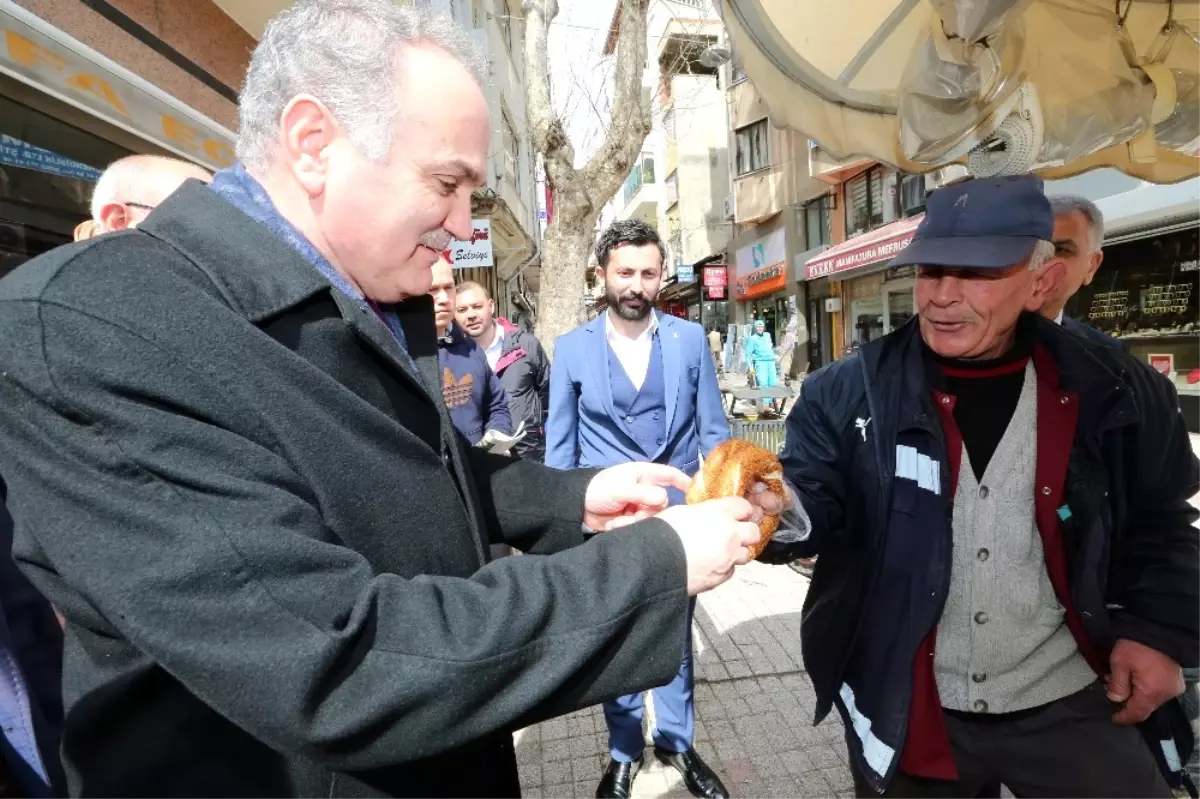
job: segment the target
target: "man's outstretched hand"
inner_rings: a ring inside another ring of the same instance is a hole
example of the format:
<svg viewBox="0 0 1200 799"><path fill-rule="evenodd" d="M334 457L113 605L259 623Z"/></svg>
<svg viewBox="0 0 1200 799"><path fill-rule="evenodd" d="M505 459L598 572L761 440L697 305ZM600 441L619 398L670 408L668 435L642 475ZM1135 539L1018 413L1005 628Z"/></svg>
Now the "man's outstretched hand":
<svg viewBox="0 0 1200 799"><path fill-rule="evenodd" d="M664 465L647 463L628 463L605 469L593 478L586 491L583 522L589 529L599 532L646 518L664 510L668 505L667 486L686 492L692 479L678 469Z"/></svg>
<svg viewBox="0 0 1200 799"><path fill-rule="evenodd" d="M1124 706L1113 716L1114 723L1122 725L1139 724L1165 702L1183 693L1185 686L1180 666L1165 654L1139 643L1126 639L1117 640L1110 657L1110 674L1107 680L1107 694L1110 701Z"/></svg>

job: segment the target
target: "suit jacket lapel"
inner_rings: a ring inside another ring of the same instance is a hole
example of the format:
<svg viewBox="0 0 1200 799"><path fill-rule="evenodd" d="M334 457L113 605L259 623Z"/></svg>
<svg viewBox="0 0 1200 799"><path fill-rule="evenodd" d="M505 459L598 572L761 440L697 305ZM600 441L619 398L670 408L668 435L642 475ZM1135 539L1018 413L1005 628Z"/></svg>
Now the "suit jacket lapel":
<svg viewBox="0 0 1200 799"><path fill-rule="evenodd" d="M659 331L658 332L663 368L664 394L666 405L666 433L665 440L671 440L670 432L673 428L680 386L682 347L678 332L675 328L675 321L673 317L659 314Z"/></svg>
<svg viewBox="0 0 1200 799"><path fill-rule="evenodd" d="M596 391L602 402L605 411L610 418L616 418L613 401L610 367L609 348L607 340L605 321L605 314L601 314L588 326L593 339L590 343L590 359L591 363L586 365L595 385Z"/></svg>

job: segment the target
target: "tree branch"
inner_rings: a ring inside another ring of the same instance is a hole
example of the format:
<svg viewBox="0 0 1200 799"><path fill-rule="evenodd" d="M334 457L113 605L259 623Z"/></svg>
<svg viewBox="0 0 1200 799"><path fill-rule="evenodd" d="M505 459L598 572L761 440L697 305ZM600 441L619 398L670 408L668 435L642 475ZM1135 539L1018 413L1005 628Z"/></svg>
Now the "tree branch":
<svg viewBox="0 0 1200 799"><path fill-rule="evenodd" d="M620 188L641 151L645 138L651 129L651 110L643 101L642 84L647 58L647 0L621 0L620 23L616 52L617 60L614 78L613 108L609 125L600 148L580 172L592 197L607 199L614 195Z"/></svg>
<svg viewBox="0 0 1200 799"><path fill-rule="evenodd" d="M523 7L526 24L525 47L525 74L527 119L533 146L544 156L544 168L554 184L563 185L574 180L574 148L566 133L564 124L553 108L550 85L550 69L547 43L550 24L559 12L558 0L524 0Z"/></svg>

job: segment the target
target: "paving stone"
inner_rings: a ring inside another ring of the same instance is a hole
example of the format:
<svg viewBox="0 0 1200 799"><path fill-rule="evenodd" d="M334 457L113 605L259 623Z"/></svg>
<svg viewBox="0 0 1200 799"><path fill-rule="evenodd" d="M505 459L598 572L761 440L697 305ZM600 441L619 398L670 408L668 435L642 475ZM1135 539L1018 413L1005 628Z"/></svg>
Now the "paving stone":
<svg viewBox="0 0 1200 799"><path fill-rule="evenodd" d="M768 753L756 755L752 755L751 759L759 775L763 777L782 776L790 774L778 752L772 751Z"/></svg>
<svg viewBox="0 0 1200 799"><path fill-rule="evenodd" d="M569 784L573 781L572 770L572 764L568 761L560 761L556 762L543 764L543 784L548 786ZM548 793L550 788L546 788Z"/></svg>
<svg viewBox="0 0 1200 799"><path fill-rule="evenodd" d="M819 771L811 771L796 777L797 791L797 796L804 797L830 797L834 792Z"/></svg>
<svg viewBox="0 0 1200 799"><path fill-rule="evenodd" d="M791 777L787 775L773 775L765 778L766 788L766 795L772 799L790 799L800 796L798 783Z"/></svg>
<svg viewBox="0 0 1200 799"><path fill-rule="evenodd" d="M560 784L556 785L543 787L543 795L549 799L563 799L563 797L574 797L577 795L572 784Z"/></svg>
<svg viewBox="0 0 1200 799"><path fill-rule="evenodd" d="M778 676L772 675L757 678L758 685L762 693L773 696L784 692L784 687L782 682Z"/></svg>
<svg viewBox="0 0 1200 799"><path fill-rule="evenodd" d="M570 744L568 740L564 739L559 741L548 741L543 746L543 754L544 762L553 762L569 760L572 754Z"/></svg>
<svg viewBox="0 0 1200 799"><path fill-rule="evenodd" d="M735 790L733 786L743 786L751 782L758 777L757 771L749 756L740 756L723 760L721 771L722 779L734 794L745 794L740 790Z"/></svg>
<svg viewBox="0 0 1200 799"><path fill-rule="evenodd" d="M562 739L568 737L568 727L566 718L558 718L547 721L540 725L540 730L543 741Z"/></svg>
<svg viewBox="0 0 1200 799"><path fill-rule="evenodd" d="M750 666L747 662L740 660L729 660L724 663L725 668L732 679L739 679L753 676L753 672Z"/></svg>
<svg viewBox="0 0 1200 799"><path fill-rule="evenodd" d="M792 750L784 752L779 755L779 759L789 774L796 776L811 771L816 768L809 757L802 750Z"/></svg>
<svg viewBox="0 0 1200 799"><path fill-rule="evenodd" d="M516 748L516 752L518 764L522 765L529 764L540 764L543 760L543 752L541 744L527 744L523 740Z"/></svg>
<svg viewBox="0 0 1200 799"><path fill-rule="evenodd" d="M528 787L537 787L541 786L543 782L542 775L542 767L540 763L537 764L519 766L518 771L520 783L523 790Z"/></svg>
<svg viewBox="0 0 1200 799"><path fill-rule="evenodd" d="M849 791L853 791L854 787L853 778L848 768L841 764L838 768L821 769L821 773L832 789L838 792Z"/></svg>
<svg viewBox="0 0 1200 799"><path fill-rule="evenodd" d="M776 697L770 694L763 693L761 688L759 688L759 693L746 697L747 704L757 713L769 713L775 710L776 705L775 703Z"/></svg>
<svg viewBox="0 0 1200 799"><path fill-rule="evenodd" d="M838 768L843 767L841 760L831 746L816 746L806 750L810 759L817 768L824 769Z"/></svg>

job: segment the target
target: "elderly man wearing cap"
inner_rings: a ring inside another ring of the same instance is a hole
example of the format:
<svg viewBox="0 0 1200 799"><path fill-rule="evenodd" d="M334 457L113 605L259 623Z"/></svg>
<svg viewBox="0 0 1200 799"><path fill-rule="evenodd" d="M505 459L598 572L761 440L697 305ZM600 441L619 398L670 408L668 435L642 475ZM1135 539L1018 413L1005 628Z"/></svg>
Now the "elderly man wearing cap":
<svg viewBox="0 0 1200 799"><path fill-rule="evenodd" d="M777 562L819 554L802 626L805 661L816 690L818 720L835 705L843 716L858 795L976 796L1002 782L1019 796L1169 796L1193 741L1176 697L1183 687L1179 667L1197 664L1200 615L1196 514L1186 500L1197 491L1198 471L1172 385L1134 358L1074 335L1036 313L1065 269L1053 250L1053 215L1038 178L1024 177L970 180L935 192L911 246L892 263L917 266L917 319L810 378L789 420L782 459L790 493L784 524L762 559Z"/></svg>

